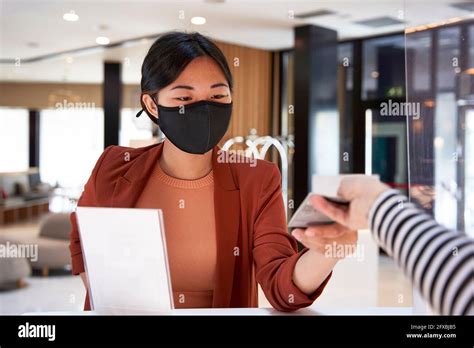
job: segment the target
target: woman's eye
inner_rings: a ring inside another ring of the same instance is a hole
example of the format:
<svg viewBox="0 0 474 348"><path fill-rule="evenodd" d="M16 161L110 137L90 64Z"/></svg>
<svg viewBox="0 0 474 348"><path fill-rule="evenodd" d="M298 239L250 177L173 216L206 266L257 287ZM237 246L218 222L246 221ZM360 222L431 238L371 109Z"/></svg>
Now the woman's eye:
<svg viewBox="0 0 474 348"><path fill-rule="evenodd" d="M227 95L225 95L219 94L221 95L216 95L212 96L212 99L221 99L227 97Z"/></svg>
<svg viewBox="0 0 474 348"><path fill-rule="evenodd" d="M189 97L178 97L174 99L177 99L175 100L184 101L189 101L193 98Z"/></svg>

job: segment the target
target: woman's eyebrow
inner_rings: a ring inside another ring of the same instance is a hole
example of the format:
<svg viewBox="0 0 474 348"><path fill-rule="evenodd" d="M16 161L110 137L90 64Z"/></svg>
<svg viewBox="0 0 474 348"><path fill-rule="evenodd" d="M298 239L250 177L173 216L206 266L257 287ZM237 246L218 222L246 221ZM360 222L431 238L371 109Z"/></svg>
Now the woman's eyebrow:
<svg viewBox="0 0 474 348"><path fill-rule="evenodd" d="M177 89L181 89L194 90L194 87L187 85L178 85L170 89L172 90Z"/></svg>
<svg viewBox="0 0 474 348"><path fill-rule="evenodd" d="M211 88L224 87L226 87L228 88L228 85L224 83L218 83L211 85L210 89Z"/></svg>

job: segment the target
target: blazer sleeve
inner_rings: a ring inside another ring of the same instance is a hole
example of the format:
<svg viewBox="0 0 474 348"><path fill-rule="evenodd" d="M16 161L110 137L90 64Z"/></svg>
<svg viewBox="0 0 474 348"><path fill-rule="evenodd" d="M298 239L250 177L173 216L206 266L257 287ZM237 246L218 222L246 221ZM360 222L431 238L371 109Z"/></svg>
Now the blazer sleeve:
<svg viewBox="0 0 474 348"><path fill-rule="evenodd" d="M263 181L258 201L258 211L254 226L253 249L253 254L256 270L256 279L261 286L268 300L275 309L282 311L293 311L310 305L319 297L331 276L332 272L314 293L307 295L300 290L293 282L293 274L295 266L300 256L308 250L307 248L297 253L297 244L295 239L288 233L281 189L281 176L277 167L272 164L270 172Z"/></svg>
<svg viewBox="0 0 474 348"><path fill-rule="evenodd" d="M70 215L70 219L72 228L70 234L70 242L69 246L72 264L72 274L77 275L85 271L83 258L76 215L73 211ZM97 161L93 170L85 186L82 194L78 202L77 206L98 206L98 201L96 195L96 189L97 175L104 160L112 146L108 146L104 151Z"/></svg>

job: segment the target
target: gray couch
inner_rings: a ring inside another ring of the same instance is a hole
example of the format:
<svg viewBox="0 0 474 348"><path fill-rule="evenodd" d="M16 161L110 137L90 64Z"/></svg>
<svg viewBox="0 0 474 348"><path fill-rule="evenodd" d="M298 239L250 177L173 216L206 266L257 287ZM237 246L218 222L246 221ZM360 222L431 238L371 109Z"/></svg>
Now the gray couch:
<svg viewBox="0 0 474 348"><path fill-rule="evenodd" d="M17 288L25 286L24 279L25 278L31 275L31 267L29 261L24 257L18 257L0 257L0 290L9 290L13 288ZM2 245L2 248L6 248L9 246L8 241L11 245L11 243L16 243L9 238L4 236L0 235L0 245Z"/></svg>
<svg viewBox="0 0 474 348"><path fill-rule="evenodd" d="M71 230L71 226L69 218L69 213L50 213L41 222L39 232L37 236L32 238L25 238L17 239L18 242L28 244L34 244L38 246L38 257L36 261L31 261L31 267L36 270L41 270L43 276L48 276L51 269L65 269L71 265L71 259L69 249L69 234Z"/></svg>

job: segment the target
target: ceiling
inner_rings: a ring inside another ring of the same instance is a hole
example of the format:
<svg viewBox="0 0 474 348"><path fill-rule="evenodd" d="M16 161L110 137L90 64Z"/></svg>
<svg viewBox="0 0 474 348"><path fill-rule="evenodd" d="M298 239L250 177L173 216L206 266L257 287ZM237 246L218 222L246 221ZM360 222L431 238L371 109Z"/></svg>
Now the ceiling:
<svg viewBox="0 0 474 348"><path fill-rule="evenodd" d="M138 39L116 47L97 46L95 40L98 35L110 37L111 44L137 38L152 36L170 30L198 31L217 40L269 50L287 49L293 47L293 27L305 24L313 24L337 30L340 39L357 38L401 31L405 28L439 21L449 18L471 16L472 12L451 6L464 0L343 0L321 1L298 0L294 1L262 0L251 1L225 0L163 1L153 0L82 0L78 1L58 0L0 0L0 59L17 61L0 64L0 81L32 81L101 83L103 73L103 61L108 60L124 62L122 76L124 83L139 83L141 64L152 39ZM388 17L403 22L380 27L371 27L356 22L373 19L379 17ZM296 18L300 15L319 10L325 10L333 13L307 18ZM74 10L80 19L76 23L63 20L63 14ZM189 23L192 16L206 17L207 23L199 26ZM29 63L24 61L48 55L54 56Z"/></svg>

